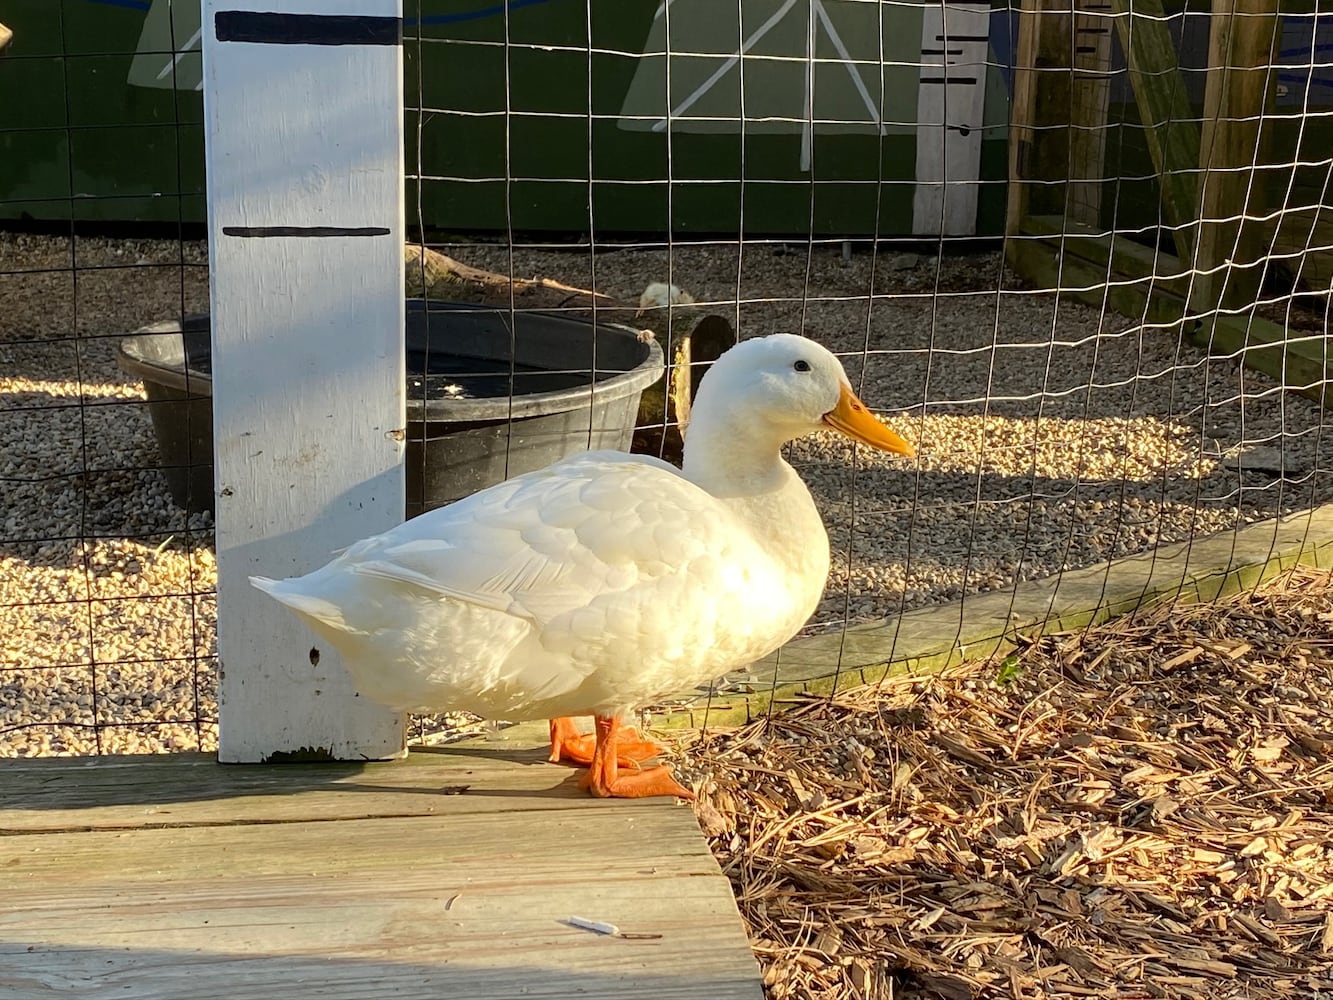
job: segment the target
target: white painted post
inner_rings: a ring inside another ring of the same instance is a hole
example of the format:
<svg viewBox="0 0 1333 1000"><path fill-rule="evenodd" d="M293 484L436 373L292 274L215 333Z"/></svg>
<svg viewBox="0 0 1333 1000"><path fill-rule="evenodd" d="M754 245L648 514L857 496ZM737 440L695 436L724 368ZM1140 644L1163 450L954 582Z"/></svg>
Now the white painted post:
<svg viewBox="0 0 1333 1000"><path fill-rule="evenodd" d="M203 0L203 47L210 260L220 676L220 752L224 762L254 762L304 750L342 760L398 756L404 747L402 717L357 695L338 658L280 606L248 584L250 574L282 577L304 573L328 561L335 549L399 523L404 516L404 393L403 188L401 0Z"/></svg>
<svg viewBox="0 0 1333 1000"><path fill-rule="evenodd" d="M935 0L922 7L921 67L919 76L913 233L920 235L969 235L975 233L985 104L990 5L969 0Z"/></svg>

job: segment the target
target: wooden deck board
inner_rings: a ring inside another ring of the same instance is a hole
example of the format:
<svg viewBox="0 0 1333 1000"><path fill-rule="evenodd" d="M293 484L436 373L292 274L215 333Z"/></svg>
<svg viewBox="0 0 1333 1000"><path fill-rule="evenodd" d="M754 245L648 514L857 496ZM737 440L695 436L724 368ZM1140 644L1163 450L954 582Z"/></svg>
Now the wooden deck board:
<svg viewBox="0 0 1333 1000"><path fill-rule="evenodd" d="M324 820L522 810L579 809L598 805L576 788L577 771L545 763L545 749L516 747L500 740L494 748L468 746L417 752L404 761L299 765L219 765L206 755L100 757L86 767L61 758L4 761L0 766L0 833L112 828Z"/></svg>
<svg viewBox="0 0 1333 1000"><path fill-rule="evenodd" d="M401 763L355 765L221 766L202 756L5 761L0 772L0 995L166 998L225 995L234 1000L315 997L618 997L637 995L694 1000L761 1000L759 977L728 885L711 856L690 810L665 802L595 802L575 790L571 770L537 763L540 750L476 747L416 755ZM616 924L625 932L660 934L660 938L629 940L596 935L562 923L571 914Z"/></svg>

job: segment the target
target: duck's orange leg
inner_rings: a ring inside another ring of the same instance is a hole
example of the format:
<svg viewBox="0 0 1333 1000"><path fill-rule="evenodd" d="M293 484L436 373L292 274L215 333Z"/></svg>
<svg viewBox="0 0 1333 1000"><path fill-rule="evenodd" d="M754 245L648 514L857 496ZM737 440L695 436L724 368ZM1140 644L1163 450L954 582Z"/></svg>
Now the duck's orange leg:
<svg viewBox="0 0 1333 1000"><path fill-rule="evenodd" d="M618 719L598 716L595 720L595 745L593 757L589 770L580 781L580 785L596 797L616 797L633 798L669 795L691 800L696 796L675 780L667 767L661 766L621 773L618 759L618 737L621 727Z"/></svg>
<svg viewBox="0 0 1333 1000"><path fill-rule="evenodd" d="M596 742L596 733L581 734L573 719L568 717L550 719L551 751L548 759L553 763L565 761L588 767L593 761ZM662 753L663 749L659 744L641 737L633 727L622 727L618 730L616 742L618 761L623 766L632 767Z"/></svg>

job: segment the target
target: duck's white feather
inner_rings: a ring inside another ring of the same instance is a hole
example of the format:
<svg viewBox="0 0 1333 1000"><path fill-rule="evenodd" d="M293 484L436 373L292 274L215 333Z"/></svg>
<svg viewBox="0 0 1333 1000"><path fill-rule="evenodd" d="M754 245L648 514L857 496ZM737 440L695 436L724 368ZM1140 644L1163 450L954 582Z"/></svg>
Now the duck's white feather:
<svg viewBox="0 0 1333 1000"><path fill-rule="evenodd" d="M752 661L789 637L814 609L827 569L827 546L813 548L814 586L791 588L789 568L758 544L742 518L662 461L614 452L591 452L573 457L407 522L390 532L356 543L324 568L298 580L254 582L301 615L343 651L363 693L405 711L457 707L493 717L532 718L587 712L610 712L670 694Z"/></svg>

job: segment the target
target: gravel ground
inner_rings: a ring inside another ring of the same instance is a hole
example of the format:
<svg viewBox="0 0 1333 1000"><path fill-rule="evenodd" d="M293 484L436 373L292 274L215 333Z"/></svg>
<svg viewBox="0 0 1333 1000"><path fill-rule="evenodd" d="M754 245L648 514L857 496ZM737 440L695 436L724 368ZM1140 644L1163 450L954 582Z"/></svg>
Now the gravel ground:
<svg viewBox="0 0 1333 1000"><path fill-rule="evenodd" d="M202 246L164 241L78 240L77 255L70 239L0 236L0 376L0 754L139 752L199 748L216 742L216 716L214 675L215 576L210 519L188 517L171 503L156 464L156 450L141 386L126 377L113 362L114 337L152 320L207 307L207 277Z"/></svg>
<svg viewBox="0 0 1333 1000"><path fill-rule="evenodd" d="M835 554L829 592L811 627L831 627L1040 577L1333 499L1333 457L1315 404L1277 391L1271 382L1119 317L1027 290L1002 270L998 253L946 258L859 254L846 263L834 247L792 252L771 245L729 246L620 251L597 256L596 288L632 300L650 281L669 279L732 318L744 336L800 330L842 353L865 399L919 446L916 463L868 454L829 434L800 443L791 451L826 515ZM175 508L160 474L141 387L114 366L113 340L140 325L207 307L206 251L202 243L0 235L0 754L73 753L209 748L215 743L213 560L211 522ZM514 273L593 285L591 258L585 253L525 248L512 253ZM511 254L500 246L441 247L473 265L508 270ZM1238 471L1231 456L1244 448L1250 461L1286 469Z"/></svg>

